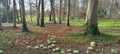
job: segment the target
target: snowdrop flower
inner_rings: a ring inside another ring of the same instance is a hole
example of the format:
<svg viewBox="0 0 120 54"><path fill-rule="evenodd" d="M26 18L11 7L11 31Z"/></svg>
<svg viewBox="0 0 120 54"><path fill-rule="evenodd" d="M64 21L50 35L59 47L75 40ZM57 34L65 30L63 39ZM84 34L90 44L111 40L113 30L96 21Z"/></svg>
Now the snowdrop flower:
<svg viewBox="0 0 120 54"><path fill-rule="evenodd" d="M95 42L90 42L90 46L93 46L91 47L95 46Z"/></svg>

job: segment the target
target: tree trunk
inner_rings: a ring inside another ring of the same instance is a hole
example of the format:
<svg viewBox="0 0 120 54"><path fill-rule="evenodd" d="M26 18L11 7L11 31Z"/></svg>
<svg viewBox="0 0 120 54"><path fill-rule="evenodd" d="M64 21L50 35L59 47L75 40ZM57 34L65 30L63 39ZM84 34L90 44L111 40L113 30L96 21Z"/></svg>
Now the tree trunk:
<svg viewBox="0 0 120 54"><path fill-rule="evenodd" d="M39 23L40 15L40 8L41 0L39 0L39 2L37 6L36 5L37 9L37 26L39 26L40 21Z"/></svg>
<svg viewBox="0 0 120 54"><path fill-rule="evenodd" d="M13 26L14 28L18 27L16 25L16 2L17 1L13 0L13 7L14 11L13 12L14 15L13 18L14 16L13 21L14 25Z"/></svg>
<svg viewBox="0 0 120 54"><path fill-rule="evenodd" d="M62 1L64 0L60 0L60 13L59 20L59 24L61 24L62 12Z"/></svg>
<svg viewBox="0 0 120 54"><path fill-rule="evenodd" d="M19 12L20 16L19 14L20 19L20 23L22 23L23 19L22 21L22 11L21 0L19 0Z"/></svg>
<svg viewBox="0 0 120 54"><path fill-rule="evenodd" d="M22 8L21 6L22 10L21 12L22 12L21 16L22 14L22 21L23 19L22 24L22 31L24 32L28 32L29 31L27 27L25 16L25 9L24 4L24 0L21 0L21 4Z"/></svg>
<svg viewBox="0 0 120 54"><path fill-rule="evenodd" d="M69 26L70 26L69 20L70 16L70 4L71 0L68 0L68 4L67 11L67 16L66 21L67 19L66 25Z"/></svg>
<svg viewBox="0 0 120 54"><path fill-rule="evenodd" d="M67 7L67 0L64 0L64 4L63 13L63 20L65 20L65 18L67 10L66 11Z"/></svg>
<svg viewBox="0 0 120 54"><path fill-rule="evenodd" d="M30 15L31 23L33 21L32 18L32 5L31 0L29 0L30 10Z"/></svg>
<svg viewBox="0 0 120 54"><path fill-rule="evenodd" d="M98 20L97 17L98 19L97 14L97 10L98 0L88 0L88 6L86 18L86 24L85 35L89 35L90 36L91 35L96 36L94 35L99 35L100 33L98 27L98 22L97 24Z"/></svg>
<svg viewBox="0 0 120 54"><path fill-rule="evenodd" d="M42 9L42 15L40 21L41 19L40 26L40 27L44 27L44 0L42 0L42 6L41 11Z"/></svg>
<svg viewBox="0 0 120 54"><path fill-rule="evenodd" d="M0 14L0 31L2 31L2 22L1 13ZM1 8L0 7L0 12L1 12Z"/></svg>
<svg viewBox="0 0 120 54"><path fill-rule="evenodd" d="M54 3L55 1L54 0L50 0L51 8L50 17L49 21L52 21L53 19L53 23L56 23L55 12L54 7Z"/></svg>
<svg viewBox="0 0 120 54"><path fill-rule="evenodd" d="M72 19L73 19L73 21L76 16L76 4L77 0L74 0L73 3L74 8L73 6L73 8Z"/></svg>
<svg viewBox="0 0 120 54"><path fill-rule="evenodd" d="M7 0L6 1L6 7L7 19L7 23L11 22L9 20L10 16L9 13L10 9L9 2L11 1Z"/></svg>
<svg viewBox="0 0 120 54"><path fill-rule="evenodd" d="M50 12L49 21L52 21L52 14L53 10L52 9L52 0L50 0L51 11Z"/></svg>

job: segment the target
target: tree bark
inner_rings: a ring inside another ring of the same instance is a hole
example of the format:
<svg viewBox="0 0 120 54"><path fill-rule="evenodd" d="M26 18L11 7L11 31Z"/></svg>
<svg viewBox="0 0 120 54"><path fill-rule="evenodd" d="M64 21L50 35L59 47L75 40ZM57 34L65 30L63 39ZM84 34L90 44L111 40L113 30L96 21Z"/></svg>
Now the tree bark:
<svg viewBox="0 0 120 54"><path fill-rule="evenodd" d="M52 0L50 0L51 11L50 12L49 21L52 21L52 14L53 10L52 9Z"/></svg>
<svg viewBox="0 0 120 54"><path fill-rule="evenodd" d="M31 0L29 0L30 10L30 15L31 23L33 21L32 18L32 5Z"/></svg>
<svg viewBox="0 0 120 54"><path fill-rule="evenodd" d="M21 6L22 10L21 12L22 12L21 16L22 14L22 21L23 19L22 24L22 31L24 32L28 32L29 31L27 27L25 16L25 9L24 4L24 0L21 0L21 4L22 8Z"/></svg>
<svg viewBox="0 0 120 54"><path fill-rule="evenodd" d="M54 8L54 4L55 0L50 0L51 10L50 14L50 18L49 21L52 21L53 19L53 23L56 23L55 12Z"/></svg>
<svg viewBox="0 0 120 54"><path fill-rule="evenodd" d="M10 17L9 12L10 8L9 3L11 1L7 0L6 1L6 7L7 19L7 23L11 22L9 20Z"/></svg>
<svg viewBox="0 0 120 54"><path fill-rule="evenodd" d="M62 12L62 1L64 0L60 0L60 13L59 20L59 24L61 24Z"/></svg>
<svg viewBox="0 0 120 54"><path fill-rule="evenodd" d="M0 31L2 31L2 22L1 13L0 14ZM0 12L1 12L1 8L0 7Z"/></svg>
<svg viewBox="0 0 120 54"><path fill-rule="evenodd" d="M14 8L13 15L14 15L13 18L14 16L13 21L14 25L13 26L14 28L18 27L16 25L16 2L17 1L13 0L13 10Z"/></svg>
<svg viewBox="0 0 120 54"><path fill-rule="evenodd" d="M36 5L37 9L37 26L39 26L40 21L39 23L40 15L40 8L41 0L39 0L39 2L37 6Z"/></svg>
<svg viewBox="0 0 120 54"><path fill-rule="evenodd" d="M91 35L95 36L100 34L98 27L98 22L97 24L98 20L97 17L98 19L97 14L97 10L98 0L88 0L88 6L86 18L86 24L85 35Z"/></svg>
<svg viewBox="0 0 120 54"><path fill-rule="evenodd" d="M67 19L66 25L69 26L70 26L69 20L70 16L70 4L71 0L68 0L68 4L67 11L67 16L66 21Z"/></svg>
<svg viewBox="0 0 120 54"><path fill-rule="evenodd" d="M19 0L19 12L20 16L19 14L20 19L20 23L22 23L23 19L22 21L22 11L21 0Z"/></svg>
<svg viewBox="0 0 120 54"><path fill-rule="evenodd" d="M44 27L44 0L42 0L42 6L41 11L42 9L42 15L40 19L41 20L40 25L40 27Z"/></svg>
<svg viewBox="0 0 120 54"><path fill-rule="evenodd" d="M63 13L63 19L64 21L66 16L67 10L66 11L67 8L67 0L64 0L64 4Z"/></svg>

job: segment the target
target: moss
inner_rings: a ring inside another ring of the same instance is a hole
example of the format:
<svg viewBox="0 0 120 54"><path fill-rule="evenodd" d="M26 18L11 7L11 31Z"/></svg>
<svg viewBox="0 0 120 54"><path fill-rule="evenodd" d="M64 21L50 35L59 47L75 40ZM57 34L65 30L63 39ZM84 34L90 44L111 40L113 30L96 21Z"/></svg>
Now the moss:
<svg viewBox="0 0 120 54"><path fill-rule="evenodd" d="M86 26L85 35L91 36L95 36L100 34L100 32L98 28L98 27L97 23L96 25L91 24L87 24Z"/></svg>

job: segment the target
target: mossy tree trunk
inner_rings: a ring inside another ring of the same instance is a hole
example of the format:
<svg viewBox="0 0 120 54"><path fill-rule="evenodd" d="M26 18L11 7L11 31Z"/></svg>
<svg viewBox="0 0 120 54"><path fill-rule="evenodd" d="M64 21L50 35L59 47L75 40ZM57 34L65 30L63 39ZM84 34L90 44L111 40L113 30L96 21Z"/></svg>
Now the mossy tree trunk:
<svg viewBox="0 0 120 54"><path fill-rule="evenodd" d="M89 36L91 35L95 36L100 34L98 26L98 22L97 24L98 21L97 17L98 19L97 12L98 0L88 0L88 7L86 17L86 24L85 35L89 35Z"/></svg>
<svg viewBox="0 0 120 54"><path fill-rule="evenodd" d="M22 31L24 32L28 32L29 31L27 27L25 16L25 9L24 4L24 0L21 0L21 5L22 7L21 8L22 12L21 10L22 14L21 13L22 17Z"/></svg>

